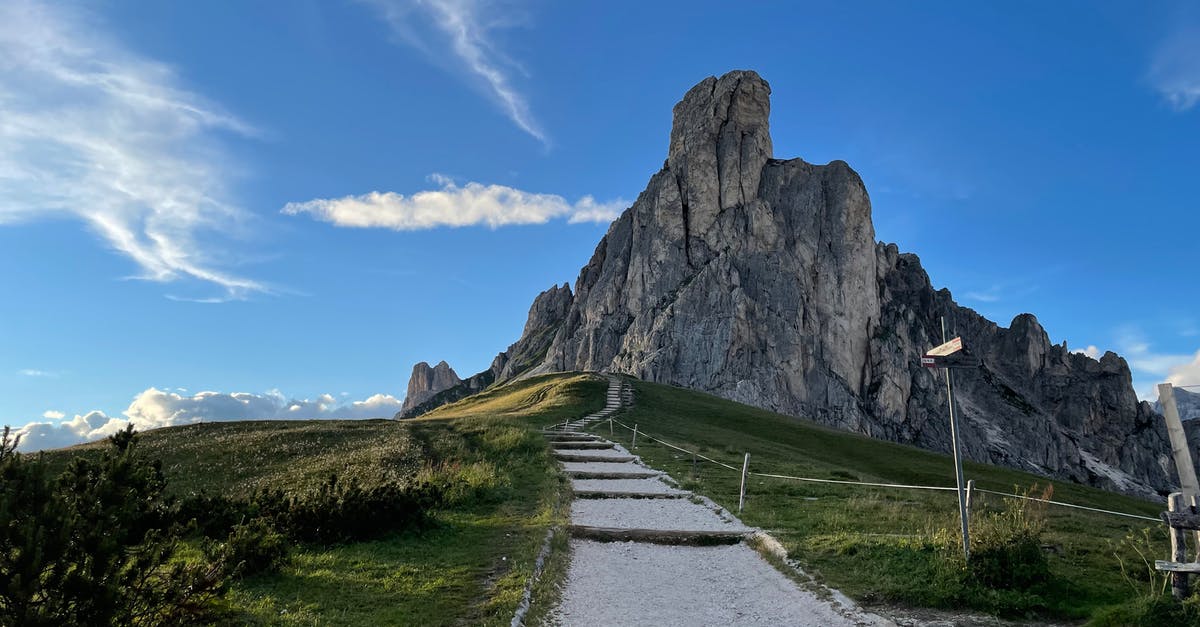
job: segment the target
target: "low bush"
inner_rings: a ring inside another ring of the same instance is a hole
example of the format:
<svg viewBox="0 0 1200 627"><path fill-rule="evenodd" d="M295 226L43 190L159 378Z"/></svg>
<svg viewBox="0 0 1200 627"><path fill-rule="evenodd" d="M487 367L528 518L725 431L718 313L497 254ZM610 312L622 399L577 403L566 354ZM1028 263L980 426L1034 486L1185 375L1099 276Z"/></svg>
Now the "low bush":
<svg viewBox="0 0 1200 627"><path fill-rule="evenodd" d="M224 564L226 576L241 577L273 572L290 562L290 541L274 528L267 519L257 518L246 523L235 525L225 541L221 543L210 541L206 543L205 552L211 561Z"/></svg>
<svg viewBox="0 0 1200 627"><path fill-rule="evenodd" d="M342 481L334 474L314 490L298 494L275 490L261 490L245 500L235 500L218 496L198 495L182 500L176 512L180 521L195 521L197 529L212 540L224 539L246 521L258 519L292 541L327 544L374 539L387 534L420 527L427 521L429 510L443 501L443 489L430 484L401 485L397 483L386 483L365 487L354 480Z"/></svg>
<svg viewBox="0 0 1200 627"><path fill-rule="evenodd" d="M1006 508L996 512L986 512L972 520L971 557L968 568L972 581L983 587L1000 590L1027 590L1046 583L1050 578L1049 562L1042 548L1045 526L1044 503L1022 499L1009 499ZM1035 495L1036 485L1027 493L1047 501L1052 495L1052 486Z"/></svg>
<svg viewBox="0 0 1200 627"><path fill-rule="evenodd" d="M76 458L58 478L51 478L40 456L32 457L15 452L19 442L6 427L0 439L0 625L120 624L125 625L187 624L210 621L225 583L219 564L189 562L178 559L181 528L172 522L160 464L145 460L136 454L136 437L131 427L109 438L111 446L97 459Z"/></svg>
<svg viewBox="0 0 1200 627"><path fill-rule="evenodd" d="M256 499L263 515L271 517L278 528L296 541L328 544L372 539L390 533L416 527L425 522L428 511L439 502L439 491L425 484L403 487L393 482L364 488L356 481L342 482L334 475L316 489L303 495L286 495L278 491L260 493Z"/></svg>
<svg viewBox="0 0 1200 627"><path fill-rule="evenodd" d="M1193 596L1181 603L1168 595L1157 595L1145 597L1123 605L1104 609L1097 613L1089 624L1095 627L1162 627L1200 625L1200 596Z"/></svg>

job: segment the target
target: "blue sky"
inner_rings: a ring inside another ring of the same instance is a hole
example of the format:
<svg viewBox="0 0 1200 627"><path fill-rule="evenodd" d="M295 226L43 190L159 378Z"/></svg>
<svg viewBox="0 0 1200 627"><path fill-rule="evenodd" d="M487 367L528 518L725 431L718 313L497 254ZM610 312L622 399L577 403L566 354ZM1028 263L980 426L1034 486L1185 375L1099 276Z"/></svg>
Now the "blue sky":
<svg viewBox="0 0 1200 627"><path fill-rule="evenodd" d="M52 446L101 435L131 419L142 428L201 419L391 415L414 362L446 359L463 376L482 369L519 334L532 297L554 283L573 282L613 216L632 201L665 158L672 106L696 81L737 68L755 69L771 83L775 157L847 161L862 175L872 196L877 237L919 254L935 285L1003 325L1020 312L1035 312L1054 340L1081 350L1116 350L1129 359L1143 395L1159 380L1200 384L1200 303L1194 285L1200 155L1200 11L1183 2L843 3L587 3L370 0L363 2L35 2L0 1L0 422L28 427L30 446Z"/></svg>

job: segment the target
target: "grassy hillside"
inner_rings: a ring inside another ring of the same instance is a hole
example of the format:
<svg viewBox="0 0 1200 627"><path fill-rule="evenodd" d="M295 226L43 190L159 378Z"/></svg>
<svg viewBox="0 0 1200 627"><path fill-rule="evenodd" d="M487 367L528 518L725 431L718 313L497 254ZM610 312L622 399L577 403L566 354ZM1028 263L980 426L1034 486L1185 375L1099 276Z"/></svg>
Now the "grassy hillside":
<svg viewBox="0 0 1200 627"><path fill-rule="evenodd" d="M435 513L435 526L419 533L333 547L301 546L292 565L277 574L248 578L235 586L229 600L253 624L497 624L509 621L547 529L564 521L566 486L536 429L601 408L607 383L597 376L549 375L492 389L413 420L210 423L144 433L142 451L163 461L172 492L246 494L264 486L300 491L334 473L363 481L434 481L454 493L450 502ZM1155 584L1138 551L1151 560L1166 550L1161 524L1047 506L1043 544L1052 576L1049 582L1027 590L978 590L959 586L945 556L958 520L954 493L809 483L752 476L743 520L773 533L812 575L868 604L978 609L1002 615L1084 620L1109 607L1147 596ZM944 455L858 436L686 390L635 381L635 406L617 418L655 436L739 468L747 451L752 471L839 480L953 486L953 462ZM736 511L739 474L642 438L635 452L695 490ZM1162 505L1063 482L1055 482L1053 499L1156 517ZM1009 492L1047 484L1046 479L1017 471L968 463L965 474L981 487ZM988 496L975 502L976 526L985 517L1009 509L1004 499ZM535 599L552 597L552 579L565 566L559 550ZM64 464L71 456L96 454L97 444L48 453L51 463ZM630 433L617 426L614 438L628 445ZM600 422L594 429L607 437L609 425Z"/></svg>
<svg viewBox="0 0 1200 627"><path fill-rule="evenodd" d="M605 383L596 377L563 375L520 382L489 393L493 406L475 399L433 417L418 420L217 422L149 431L141 436L141 453L162 460L170 491L180 496L198 492L239 496L264 487L303 492L334 474L369 484L387 481L430 481L443 486L451 497L434 515L434 525L420 532L337 546L303 546L294 551L293 563L278 573L247 578L234 585L228 600L245 623L294 625L439 624L509 624L548 527L563 521L564 482L535 428L548 416L577 415L602 408ZM99 455L101 443L46 453L48 462L60 468L77 455Z"/></svg>
<svg viewBox="0 0 1200 627"><path fill-rule="evenodd" d="M864 602L932 607L971 607L1009 616L1034 615L1073 619L1090 617L1101 608L1126 602L1145 593L1151 579L1135 547L1147 552L1151 560L1167 550L1162 524L1052 506L1043 506L1047 532L1043 539L1052 575L1051 582L1030 591L970 591L949 584L939 547L958 526L956 493L811 483L751 476L743 518L747 523L769 530L807 570L825 582ZM687 486L736 512L743 453L750 452L750 470L766 473L839 480L941 486L954 486L953 462L948 456L842 432L692 391L635 381L635 407L617 419L656 437L736 467L736 472L702 461L693 467L692 456L639 437L636 452L652 465L664 469ZM1156 517L1164 505L1065 482L1052 482L1054 500ZM981 487L1012 493L1051 483L1045 478L1013 470L967 462L964 473ZM975 502L975 517L1008 509L1007 499L984 497ZM617 426L615 438L629 446L631 433ZM609 424L599 422L592 430L608 436Z"/></svg>

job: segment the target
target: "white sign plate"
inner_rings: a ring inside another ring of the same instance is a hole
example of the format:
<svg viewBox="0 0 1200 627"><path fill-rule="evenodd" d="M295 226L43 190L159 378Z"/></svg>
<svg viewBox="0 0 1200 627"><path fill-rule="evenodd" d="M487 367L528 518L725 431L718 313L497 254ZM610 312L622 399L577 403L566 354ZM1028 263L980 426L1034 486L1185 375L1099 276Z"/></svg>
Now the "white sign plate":
<svg viewBox="0 0 1200 627"><path fill-rule="evenodd" d="M934 357L924 356L921 359L922 366L931 368L936 366L936 360Z"/></svg>
<svg viewBox="0 0 1200 627"><path fill-rule="evenodd" d="M931 350L926 354L929 356L946 356L962 350L962 337L957 337Z"/></svg>

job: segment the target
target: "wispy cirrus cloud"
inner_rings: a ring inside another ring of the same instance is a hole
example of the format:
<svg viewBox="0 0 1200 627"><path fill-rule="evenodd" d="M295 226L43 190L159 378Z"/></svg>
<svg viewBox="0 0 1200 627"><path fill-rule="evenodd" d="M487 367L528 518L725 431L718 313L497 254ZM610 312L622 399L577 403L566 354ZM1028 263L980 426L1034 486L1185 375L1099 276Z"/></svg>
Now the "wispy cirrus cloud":
<svg viewBox="0 0 1200 627"><path fill-rule="evenodd" d="M502 20L495 9L497 3L480 0L363 0L375 8L403 42L440 61L446 48L453 54L462 70L478 83L516 126L548 147L550 140L532 113L526 97L514 86L511 72L526 73L522 67L503 52L493 39L493 31L514 25L509 11Z"/></svg>
<svg viewBox="0 0 1200 627"><path fill-rule="evenodd" d="M429 178L441 188L417 192L407 196L393 192L378 192L332 199L319 199L287 204L281 212L288 215L308 214L317 220L343 227L384 228L400 231L424 230L440 227L458 227L482 225L494 228L511 225L543 224L552 219L567 219L570 223L589 222L610 222L629 204L621 199L600 203L588 195L573 203L558 195L527 192L507 186L469 182L461 187L447 177L435 174Z"/></svg>
<svg viewBox="0 0 1200 627"><path fill-rule="evenodd" d="M189 279L220 287L227 298L267 289L263 284L223 270L210 253L219 237L241 229L249 215L227 199L228 157L217 141L217 134L254 135L253 128L181 86L172 68L135 53L105 34L97 18L72 4L11 0L0 3L0 226L65 214L81 220L113 249L129 258L140 268L136 278L162 282Z"/></svg>
<svg viewBox="0 0 1200 627"><path fill-rule="evenodd" d="M1200 22L1184 19L1164 38L1155 51L1148 73L1149 80L1153 86L1173 109L1180 112L1190 110L1200 102Z"/></svg>
<svg viewBox="0 0 1200 627"><path fill-rule="evenodd" d="M59 376L59 373L55 372L37 369L27 369L18 369L17 374L28 377L32 377L55 378Z"/></svg>

